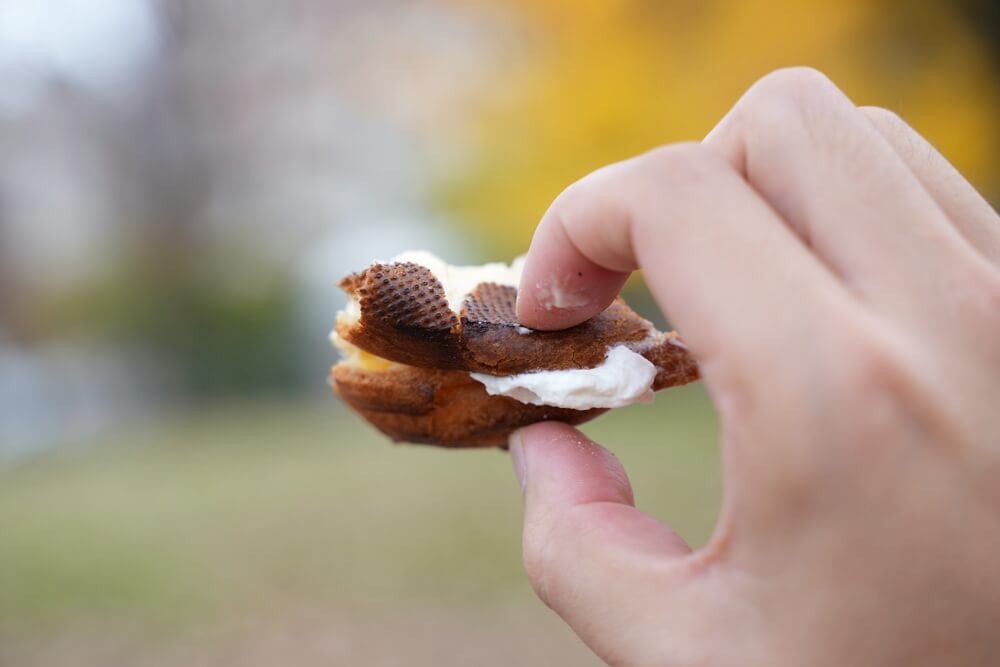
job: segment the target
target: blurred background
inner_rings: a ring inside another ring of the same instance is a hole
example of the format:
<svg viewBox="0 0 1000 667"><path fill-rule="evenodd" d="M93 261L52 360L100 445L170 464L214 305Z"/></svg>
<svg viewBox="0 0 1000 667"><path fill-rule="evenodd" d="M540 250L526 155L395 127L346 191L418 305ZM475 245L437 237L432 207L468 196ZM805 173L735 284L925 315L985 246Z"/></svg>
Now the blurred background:
<svg viewBox="0 0 1000 667"><path fill-rule="evenodd" d="M937 145L995 205L1000 197L1000 11L994 2L683 0L408 0L0 0L0 665L585 665L598 663L533 597L519 569L519 498L505 453L393 447L338 404L325 383L334 355L325 339L342 300L335 283L347 272L410 247L430 248L456 264L506 259L523 252L546 205L564 186L599 166L663 143L701 138L754 80L781 65L812 65L829 73L857 103L891 107ZM617 411L587 427L589 434L613 446L632 473L641 507L673 524L695 545L709 538L720 497L715 418L702 389L693 386L661 395L656 404ZM638 281L628 295L651 318L659 318Z"/></svg>

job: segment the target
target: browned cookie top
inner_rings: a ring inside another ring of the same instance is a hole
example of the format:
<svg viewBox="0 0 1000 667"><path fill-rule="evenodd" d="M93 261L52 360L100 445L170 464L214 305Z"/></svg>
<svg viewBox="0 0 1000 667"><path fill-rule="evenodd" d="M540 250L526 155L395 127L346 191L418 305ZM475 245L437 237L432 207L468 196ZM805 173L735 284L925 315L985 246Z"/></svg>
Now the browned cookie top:
<svg viewBox="0 0 1000 667"><path fill-rule="evenodd" d="M549 332L528 330L518 324L515 311L516 288L489 282L481 283L465 296L460 316L451 311L441 282L427 267L411 262L376 263L341 280L341 287L360 304L360 317L355 323L338 325L338 333L349 342L375 355L401 363L424 368L451 369L506 375L545 369L591 368L603 362L609 346L628 343L642 353L656 345L657 331L619 298L600 314L572 328Z"/></svg>

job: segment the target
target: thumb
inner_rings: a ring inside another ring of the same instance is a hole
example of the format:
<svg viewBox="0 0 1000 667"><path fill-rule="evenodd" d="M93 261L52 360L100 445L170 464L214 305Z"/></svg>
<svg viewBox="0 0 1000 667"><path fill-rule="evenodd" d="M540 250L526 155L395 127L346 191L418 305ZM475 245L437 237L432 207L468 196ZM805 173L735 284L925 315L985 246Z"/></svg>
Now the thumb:
<svg viewBox="0 0 1000 667"><path fill-rule="evenodd" d="M566 621L587 644L608 661L618 662L611 657L645 652L640 646L628 646L629 642L641 643L644 633L636 628L637 619L655 617L658 625L670 614L664 603L678 587L685 587L683 569L677 566L691 550L675 532L635 508L631 487L623 467L612 453L589 440L570 426L556 422L543 422L513 433L510 448L516 473L524 492L523 560L527 575L540 598Z"/></svg>

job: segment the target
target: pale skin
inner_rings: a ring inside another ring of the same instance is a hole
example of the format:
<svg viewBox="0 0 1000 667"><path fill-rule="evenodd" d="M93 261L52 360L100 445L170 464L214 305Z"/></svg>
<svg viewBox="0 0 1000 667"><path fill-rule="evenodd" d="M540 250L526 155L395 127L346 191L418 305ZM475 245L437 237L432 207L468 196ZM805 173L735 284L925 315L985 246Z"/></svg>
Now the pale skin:
<svg viewBox="0 0 1000 667"><path fill-rule="evenodd" d="M543 422L512 436L511 453L524 493L523 564L538 595L604 660L615 667L1000 665L1000 216L945 159L901 119L884 109L858 107L822 74L806 68L775 71L755 84L702 142L666 146L592 173L563 192L543 217L529 251L516 308L524 326L553 330L579 323L606 308L631 271L641 269L657 302L691 347L720 418L725 498L714 536L694 552L674 531L635 508L627 475L614 455L566 425ZM552 304L552 285L571 299Z"/></svg>

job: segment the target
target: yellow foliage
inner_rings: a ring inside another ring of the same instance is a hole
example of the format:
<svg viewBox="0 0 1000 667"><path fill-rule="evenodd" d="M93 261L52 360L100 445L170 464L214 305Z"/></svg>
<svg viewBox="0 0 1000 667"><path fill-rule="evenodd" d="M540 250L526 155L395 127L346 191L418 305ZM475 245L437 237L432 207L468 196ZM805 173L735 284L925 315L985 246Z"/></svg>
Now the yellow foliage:
<svg viewBox="0 0 1000 667"><path fill-rule="evenodd" d="M468 117L473 157L471 165L440 188L443 208L483 236L495 258L523 251L542 212L563 187L595 168L667 142L702 138L753 81L775 68L806 64L825 71L859 104L884 106L900 112L980 187L997 187L1000 99L985 48L944 3L834 2L775 0L660 1L656 0L520 0L503 4L514 27L509 63L488 83L491 102ZM498 3L463 2L467 5L496 9Z"/></svg>

